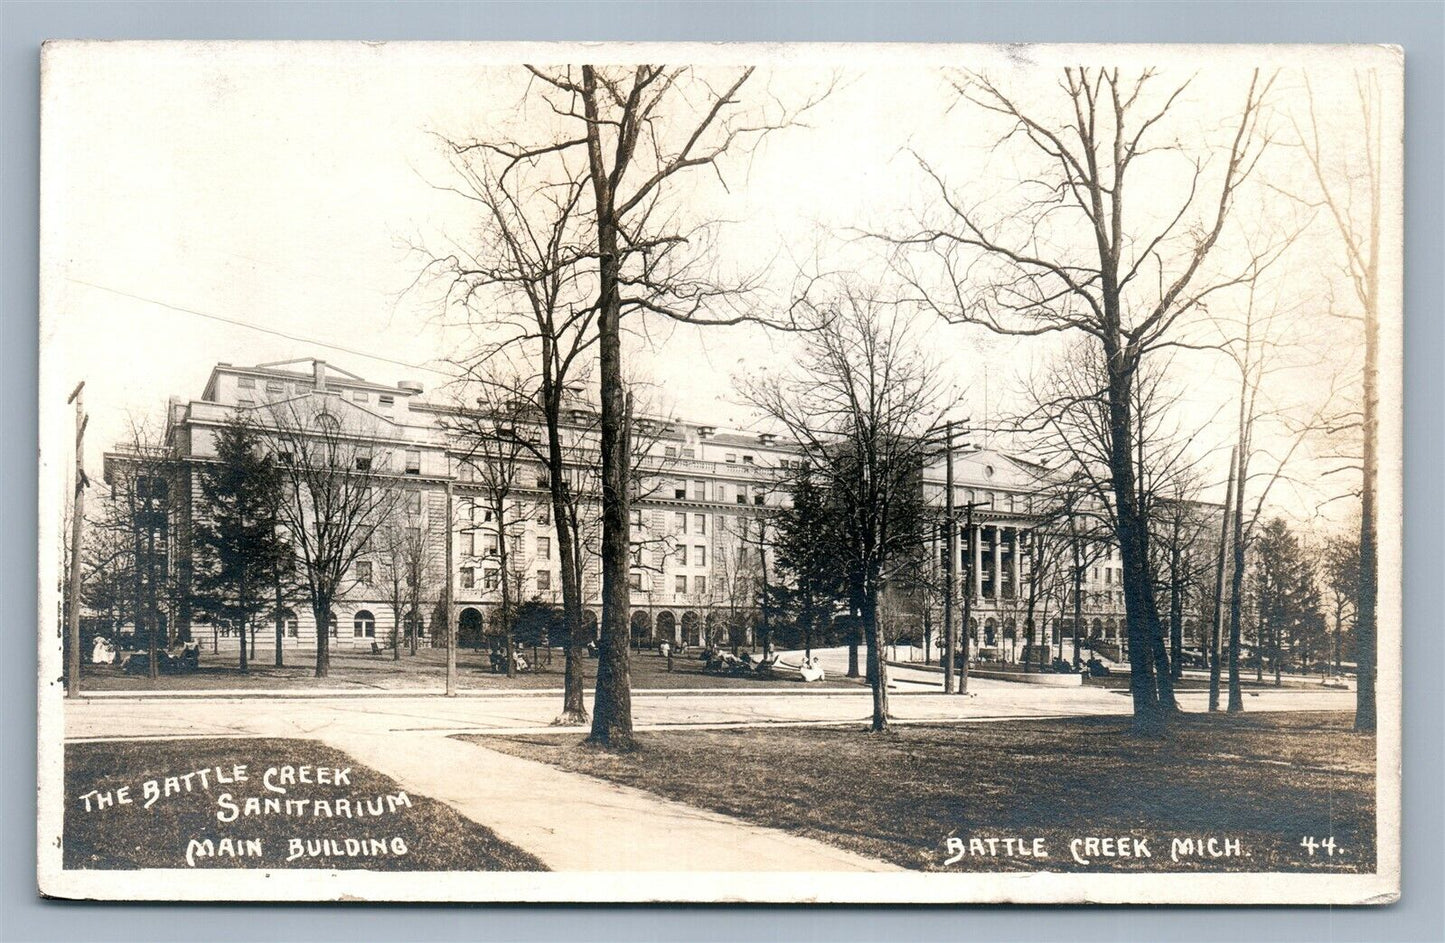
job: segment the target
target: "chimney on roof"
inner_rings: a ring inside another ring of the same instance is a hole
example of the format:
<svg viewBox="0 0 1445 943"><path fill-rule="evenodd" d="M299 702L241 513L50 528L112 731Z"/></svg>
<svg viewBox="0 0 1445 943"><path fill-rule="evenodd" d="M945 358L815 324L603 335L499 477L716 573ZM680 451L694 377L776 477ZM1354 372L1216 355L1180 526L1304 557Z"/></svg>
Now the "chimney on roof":
<svg viewBox="0 0 1445 943"><path fill-rule="evenodd" d="M760 433L758 437L760 442L765 446L773 444L776 437L774 433L763 432L765 433Z"/></svg>
<svg viewBox="0 0 1445 943"><path fill-rule="evenodd" d="M313 361L314 367L314 387L316 391L325 391L327 378L326 367L326 362L318 359Z"/></svg>
<svg viewBox="0 0 1445 943"><path fill-rule="evenodd" d="M698 426L698 435L700 439L706 439L712 436L716 430L714 426Z"/></svg>

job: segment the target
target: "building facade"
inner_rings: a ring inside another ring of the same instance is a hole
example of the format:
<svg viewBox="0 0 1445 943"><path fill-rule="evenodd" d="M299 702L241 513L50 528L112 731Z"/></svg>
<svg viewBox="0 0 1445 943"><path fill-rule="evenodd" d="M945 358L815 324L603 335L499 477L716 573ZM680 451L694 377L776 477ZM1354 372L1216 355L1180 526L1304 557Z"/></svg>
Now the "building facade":
<svg viewBox="0 0 1445 943"><path fill-rule="evenodd" d="M200 476L216 459L216 439L223 425L238 412L260 428L309 428L347 441L347 458L400 494L389 514L409 542L411 558L403 580L392 541L376 540L357 555L326 622L335 649L387 646L394 631L428 640L441 619L448 578L461 645L479 645L493 629L505 579L513 601L561 605L561 571L546 467L531 447L543 439L540 425L523 417L512 431L521 446L510 459L513 469L500 489L466 411L427 398L419 382L381 385L317 359L248 366L216 364L199 399L170 401L161 450L169 464L166 518L157 559L173 585L163 617L171 637L210 639L218 649L231 631L190 610L186 588L192 529L202 508ZM771 434L724 431L703 423L650 416L633 422L636 490L632 505L632 631L638 643L746 644L752 640L759 592L774 575L766 512L788 498L781 481L800 456L795 447ZM969 592L972 644L988 658L1018 654L1026 600L1032 595L1036 641L1057 644L1072 632L1072 582L1051 571L1046 590L1034 580L1041 527L1057 538L1058 521L1042 524L1049 472L1020 458L987 448L955 458L957 612ZM585 621L595 625L600 615L599 525L596 500L596 415L580 398L567 406L564 436L568 485L579 500ZM1101 543L1092 549L1082 575L1082 636L1106 644L1121 645L1124 606L1117 550ZM314 649L318 622L302 592L291 590L256 633L257 648L270 649L276 635L266 625L279 620L284 648ZM115 486L136 463L135 450L119 449L106 455L106 478ZM939 509L945 503L942 459L923 472L924 497ZM941 625L941 599L933 596L912 607L907 619ZM939 569L948 564L940 532L931 551ZM452 567L446 572L448 518Z"/></svg>

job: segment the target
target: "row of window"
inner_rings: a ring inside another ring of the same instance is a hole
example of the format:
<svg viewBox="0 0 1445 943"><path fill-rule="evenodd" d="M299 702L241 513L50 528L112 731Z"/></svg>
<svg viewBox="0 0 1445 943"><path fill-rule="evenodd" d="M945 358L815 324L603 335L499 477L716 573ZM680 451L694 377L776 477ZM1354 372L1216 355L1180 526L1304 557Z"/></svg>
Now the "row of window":
<svg viewBox="0 0 1445 943"><path fill-rule="evenodd" d="M983 491L976 491L972 489L955 489L955 503L961 508L971 504L977 507L983 507L1012 512L1033 512L1033 495L1017 495L1005 492ZM946 496L943 488L939 488L936 493L938 496L937 500L942 501Z"/></svg>
<svg viewBox="0 0 1445 943"><path fill-rule="evenodd" d="M480 500L472 500L466 514L473 523L491 523L495 521L496 515L494 508ZM550 526L551 522L551 513L550 506L546 504L538 504L534 511L536 521L539 525ZM524 516L522 503L518 501L511 501L506 509L509 517L514 521L521 520Z"/></svg>
<svg viewBox="0 0 1445 943"><path fill-rule="evenodd" d="M483 568L482 573L482 588L486 591L495 591L499 588L500 572L497 568ZM462 589L475 589L477 585L477 567L465 566L460 569L460 580ZM538 570L534 573L535 587L538 592L546 592L552 589L552 573L547 570Z"/></svg>
<svg viewBox="0 0 1445 943"><path fill-rule="evenodd" d="M734 504L745 505L749 504L749 489L747 485L732 485L727 482L710 482L703 480L677 480L663 482L660 491L660 495L678 500L691 500L700 502L709 501L728 504L730 496ZM755 487L751 493L751 504L763 507L766 503L766 491Z"/></svg>
<svg viewBox="0 0 1445 943"><path fill-rule="evenodd" d="M373 467L373 456L370 449L363 447L356 450L350 462L358 471L371 471ZM405 474L414 476L421 475L421 456L419 450L405 450L403 468ZM290 466L295 460L294 453L288 449L277 449L275 455L278 462ZM239 405L248 406L255 404L242 400ZM418 492L416 499L411 499L419 506L420 497Z"/></svg>
<svg viewBox="0 0 1445 943"><path fill-rule="evenodd" d="M376 638L376 617L371 611L363 609L356 613L352 621L352 632L354 638ZM286 637L295 638L299 637L299 622L294 614L287 609L282 617L283 630ZM239 628L223 622L216 625L216 632L223 639L239 634ZM329 621L329 635L333 638L339 638L338 621L333 613ZM413 625L419 622L414 615L405 619L406 623Z"/></svg>
<svg viewBox="0 0 1445 943"><path fill-rule="evenodd" d="M691 585L693 594L704 595L708 592L708 577L704 575L676 575L674 579L674 590L677 595L687 595ZM499 590L500 578L500 570L496 568L484 568L481 572L481 588L489 593ZM462 589L477 589L477 567L465 566L460 569L460 583ZM534 574L536 592L547 592L552 590L552 573L546 570L537 570ZM631 588L638 591L643 591L643 575L639 572L633 572L630 577Z"/></svg>
<svg viewBox="0 0 1445 943"><path fill-rule="evenodd" d="M495 557L500 555L500 535L494 532L470 532L463 535L465 539L466 555L474 557ZM538 559L548 560L552 559L551 549L552 543L551 537L538 535L535 539L536 555ZM521 554L521 535L512 535L509 539L512 553Z"/></svg>
<svg viewBox="0 0 1445 943"><path fill-rule="evenodd" d="M272 394L295 395L299 389L298 383L272 379L267 379L264 384L265 392ZM248 376L239 376L237 382L238 390L257 390L256 378ZM376 403L383 408L389 408L395 405L395 396L391 394L376 394ZM349 394L353 402L366 403L370 402L371 394L363 390L354 390ZM243 399L242 405L249 405Z"/></svg>
<svg viewBox="0 0 1445 943"><path fill-rule="evenodd" d="M353 570L355 578L359 583L371 585L375 577L375 570L372 561L360 560L353 565ZM415 581L413 575L409 573L405 576L405 584L409 587L413 585Z"/></svg>

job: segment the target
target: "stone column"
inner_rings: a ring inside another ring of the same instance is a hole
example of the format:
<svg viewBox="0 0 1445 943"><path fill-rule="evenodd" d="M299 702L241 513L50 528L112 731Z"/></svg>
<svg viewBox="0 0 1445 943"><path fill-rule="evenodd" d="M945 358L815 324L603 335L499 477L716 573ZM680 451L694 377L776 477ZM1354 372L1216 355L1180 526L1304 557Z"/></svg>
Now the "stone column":
<svg viewBox="0 0 1445 943"><path fill-rule="evenodd" d="M981 599L983 595L982 570L982 538L983 528L981 524L975 526L970 537L970 543L973 553L973 572L972 591L976 599Z"/></svg>
<svg viewBox="0 0 1445 943"><path fill-rule="evenodd" d="M993 597L996 601L1003 599L1002 590L1002 528L995 524L992 554L993 582Z"/></svg>
<svg viewBox="0 0 1445 943"><path fill-rule="evenodd" d="M1012 581L1015 598L1022 598L1024 594L1021 585L1020 575L1022 570L1021 565L1021 531L1017 528L1013 528L1013 540L1012 545L1013 551L1011 563Z"/></svg>

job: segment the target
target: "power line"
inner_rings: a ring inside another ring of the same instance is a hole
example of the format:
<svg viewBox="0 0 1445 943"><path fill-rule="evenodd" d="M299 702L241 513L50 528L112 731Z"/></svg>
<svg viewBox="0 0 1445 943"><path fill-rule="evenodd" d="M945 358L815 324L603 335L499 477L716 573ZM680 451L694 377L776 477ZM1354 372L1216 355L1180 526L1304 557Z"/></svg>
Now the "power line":
<svg viewBox="0 0 1445 943"><path fill-rule="evenodd" d="M354 348L262 326L249 322L196 310L74 278L67 277L68 281L127 298L154 305L172 311L251 330L297 342L339 351L363 358L452 378L452 374L436 368L365 352Z"/></svg>

